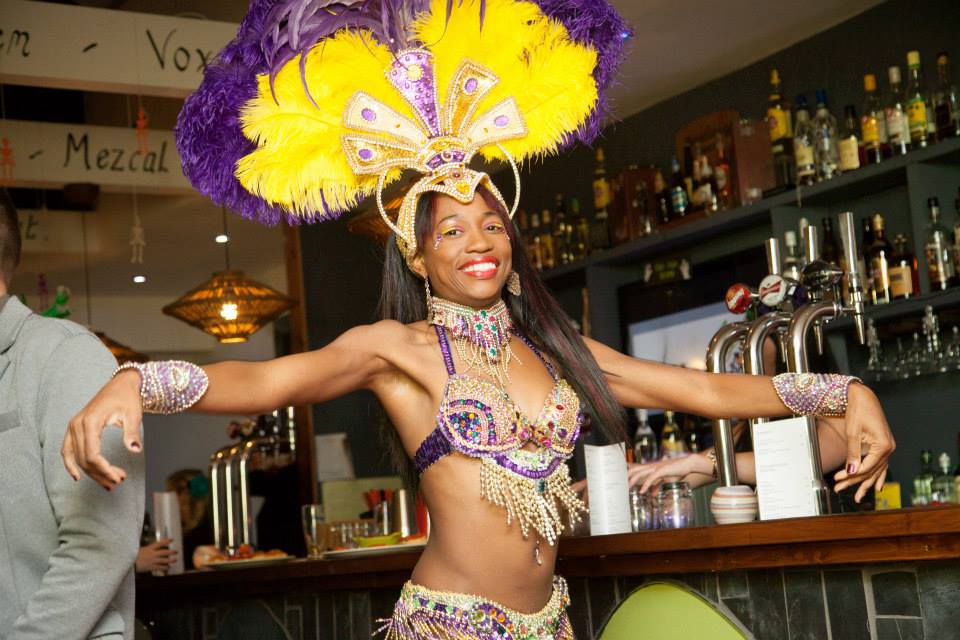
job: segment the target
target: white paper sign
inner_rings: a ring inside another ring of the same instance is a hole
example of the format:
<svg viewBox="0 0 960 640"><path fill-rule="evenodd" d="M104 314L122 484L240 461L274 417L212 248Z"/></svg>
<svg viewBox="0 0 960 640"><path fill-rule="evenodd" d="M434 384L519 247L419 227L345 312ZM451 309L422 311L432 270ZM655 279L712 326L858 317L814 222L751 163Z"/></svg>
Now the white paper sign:
<svg viewBox="0 0 960 640"><path fill-rule="evenodd" d="M205 67L222 47L233 38L237 30L237 24L206 20L74 6L64 4L18 0L3 0L0 4L0 80L4 83L85 90L180 97L186 96L199 85Z"/></svg>
<svg viewBox="0 0 960 640"><path fill-rule="evenodd" d="M788 419L761 423L754 425L752 432L755 455L757 485L760 519L767 520L818 515L816 489L821 479L813 477L810 461L811 454L806 417Z"/></svg>
<svg viewBox="0 0 960 640"><path fill-rule="evenodd" d="M624 443L603 446L585 445L585 458L588 486L590 529L591 535L603 535L619 533L628 533L632 531L628 488L627 467Z"/></svg>
<svg viewBox="0 0 960 640"><path fill-rule="evenodd" d="M183 176L172 131L151 130L139 132L133 128L92 126L83 124L64 124L7 120L0 122L0 184L7 186L59 186L69 183L93 183L106 187L128 188L135 185L143 192L160 193L189 193L193 191L187 179Z"/></svg>
<svg viewBox="0 0 960 640"><path fill-rule="evenodd" d="M355 478L355 474L349 442L346 432L335 432L337 433L320 434L315 436L315 446L318 481L322 482L327 480Z"/></svg>

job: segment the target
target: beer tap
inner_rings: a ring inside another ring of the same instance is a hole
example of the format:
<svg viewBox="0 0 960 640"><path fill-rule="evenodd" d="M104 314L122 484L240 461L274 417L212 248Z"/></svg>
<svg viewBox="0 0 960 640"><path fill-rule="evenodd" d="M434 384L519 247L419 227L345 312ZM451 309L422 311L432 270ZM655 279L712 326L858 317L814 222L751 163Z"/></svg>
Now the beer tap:
<svg viewBox="0 0 960 640"><path fill-rule="evenodd" d="M860 276L856 269L857 250L852 212L845 212L839 215L839 225L848 272L844 273L837 267L819 260L812 261L804 271L804 283L808 288L811 301L795 312L787 330L788 356L788 370L797 373L810 372L806 348L807 334L819 324L847 314L852 316L859 341L864 344L866 340L866 318L864 314L863 291ZM808 416L807 425L811 472L815 485L818 513L823 514L830 512L828 490L822 479L822 465L820 457L816 420ZM840 281L846 279L846 300L840 294ZM818 347L823 345L821 337Z"/></svg>
<svg viewBox="0 0 960 640"><path fill-rule="evenodd" d="M224 537L225 529L230 526L225 527L225 517L223 513L225 496L221 497L223 490L221 482L221 469L232 445L228 445L215 451L210 458L210 471L213 523L214 545L222 551L226 550Z"/></svg>

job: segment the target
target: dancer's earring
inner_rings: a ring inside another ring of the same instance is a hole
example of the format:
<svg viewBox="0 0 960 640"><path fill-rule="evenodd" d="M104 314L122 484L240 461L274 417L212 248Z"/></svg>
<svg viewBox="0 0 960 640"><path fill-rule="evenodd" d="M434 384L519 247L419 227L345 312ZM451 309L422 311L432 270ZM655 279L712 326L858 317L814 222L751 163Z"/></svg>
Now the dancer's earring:
<svg viewBox="0 0 960 640"><path fill-rule="evenodd" d="M432 319L433 315L432 293L430 288L428 275L427 277L425 274L424 279L425 297L427 316L427 320L429 321Z"/></svg>
<svg viewBox="0 0 960 640"><path fill-rule="evenodd" d="M519 297L522 292L520 278L516 271L511 271L510 275L508 276L506 285L509 292L513 295Z"/></svg>

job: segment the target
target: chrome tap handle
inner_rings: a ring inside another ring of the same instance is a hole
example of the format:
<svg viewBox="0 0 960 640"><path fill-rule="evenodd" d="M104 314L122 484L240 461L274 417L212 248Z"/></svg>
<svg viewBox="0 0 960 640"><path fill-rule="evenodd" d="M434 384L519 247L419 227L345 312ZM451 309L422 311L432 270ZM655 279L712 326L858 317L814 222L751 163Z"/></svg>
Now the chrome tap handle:
<svg viewBox="0 0 960 640"><path fill-rule="evenodd" d="M819 260L820 254L817 228L813 225L809 225L804 228L804 236L803 240L806 256L807 265Z"/></svg>
<svg viewBox="0 0 960 640"><path fill-rule="evenodd" d="M846 263L847 272L844 276L847 283L847 298L844 302L845 310L851 314L856 330L858 341L862 344L866 344L866 335L867 325L866 321L863 285L860 274L857 268L857 245L853 213L849 211L839 214L839 230Z"/></svg>
<svg viewBox="0 0 960 640"><path fill-rule="evenodd" d="M766 241L765 246L768 269L768 274L775 275L782 275L782 265L779 241L777 237L771 237Z"/></svg>

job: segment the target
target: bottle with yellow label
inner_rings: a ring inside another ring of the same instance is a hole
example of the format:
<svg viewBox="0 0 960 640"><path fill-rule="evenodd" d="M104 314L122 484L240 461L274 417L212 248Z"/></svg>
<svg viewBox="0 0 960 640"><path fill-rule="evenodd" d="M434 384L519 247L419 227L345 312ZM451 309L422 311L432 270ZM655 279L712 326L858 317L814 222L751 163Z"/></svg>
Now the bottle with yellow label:
<svg viewBox="0 0 960 640"><path fill-rule="evenodd" d="M775 179L778 187L793 185L794 166L792 148L793 130L789 106L784 101L781 89L781 80L777 69L772 69L770 78L771 90L768 102L767 117L770 130L771 149L773 154Z"/></svg>
<svg viewBox="0 0 960 640"><path fill-rule="evenodd" d="M908 117L911 143L914 147L926 147L930 141L929 135L930 123L928 119L928 100L923 83L919 52L914 50L907 53L908 67L908 82L904 100Z"/></svg>
<svg viewBox="0 0 960 640"><path fill-rule="evenodd" d="M918 261L916 257L908 248L908 240L906 236L898 233L894 239L894 253L890 261L888 270L890 283L890 294L893 299L907 299L919 295Z"/></svg>
<svg viewBox="0 0 960 640"><path fill-rule="evenodd" d="M903 92L901 88L901 72L899 66L891 66L888 70L889 86L889 94L885 104L886 125L889 145L892 155L896 156L906 154L910 149L911 145L909 123Z"/></svg>
<svg viewBox="0 0 960 640"><path fill-rule="evenodd" d="M594 199L594 219L590 229L589 244L592 250L605 249L611 247L608 207L612 200L610 183L607 177L605 167L605 159L603 149L598 147L596 154L596 162L592 187Z"/></svg>
<svg viewBox="0 0 960 640"><path fill-rule="evenodd" d="M814 183L816 178L816 167L814 159L814 132L806 99L802 94L796 98L796 125L794 133L794 153L796 172L796 184L801 185L810 185Z"/></svg>
<svg viewBox="0 0 960 640"><path fill-rule="evenodd" d="M860 153L859 128L854 105L847 105L844 110L844 125L842 134L838 142L839 162L839 167L841 172L846 172L858 169L861 165Z"/></svg>
<svg viewBox="0 0 960 640"><path fill-rule="evenodd" d="M874 164L880 162L889 155L889 149L886 125L886 117L877 92L877 84L876 77L872 74L866 74L863 81L865 96L864 105L860 120L862 142L866 164Z"/></svg>

